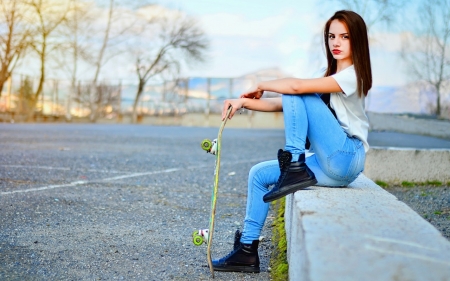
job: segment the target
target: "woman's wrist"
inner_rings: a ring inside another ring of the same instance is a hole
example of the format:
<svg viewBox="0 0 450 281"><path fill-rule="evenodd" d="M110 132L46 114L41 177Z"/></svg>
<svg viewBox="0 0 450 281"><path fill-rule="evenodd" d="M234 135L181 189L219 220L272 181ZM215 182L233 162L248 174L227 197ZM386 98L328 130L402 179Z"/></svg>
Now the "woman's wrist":
<svg viewBox="0 0 450 281"><path fill-rule="evenodd" d="M259 82L256 87L257 89L257 91L263 92L264 91L262 83L264 82Z"/></svg>

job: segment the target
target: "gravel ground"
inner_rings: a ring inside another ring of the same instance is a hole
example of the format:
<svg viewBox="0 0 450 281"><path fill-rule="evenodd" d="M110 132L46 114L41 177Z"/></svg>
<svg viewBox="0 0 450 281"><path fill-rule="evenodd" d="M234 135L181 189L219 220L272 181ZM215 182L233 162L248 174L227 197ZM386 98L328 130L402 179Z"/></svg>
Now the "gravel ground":
<svg viewBox="0 0 450 281"><path fill-rule="evenodd" d="M211 191L215 158L200 149L201 139L217 137L217 128L156 127L135 125L45 124L0 124L1 153L0 174L0 280L211 280L206 261L206 245L196 247L192 242L193 230L208 227ZM222 159L213 251L213 258L220 258L232 250L235 229L241 228L245 213L248 170L257 163L274 157L284 141L284 133L280 130L247 130L226 128L223 136ZM272 248L270 237L273 218L270 214L262 234L266 238L260 243L261 273L255 274L216 272L216 280L269 280L269 261Z"/></svg>
<svg viewBox="0 0 450 281"><path fill-rule="evenodd" d="M397 197L401 201L405 203L440 231L444 237L450 240L450 185L446 185L444 186L416 186L410 187L394 186L386 187L386 190Z"/></svg>

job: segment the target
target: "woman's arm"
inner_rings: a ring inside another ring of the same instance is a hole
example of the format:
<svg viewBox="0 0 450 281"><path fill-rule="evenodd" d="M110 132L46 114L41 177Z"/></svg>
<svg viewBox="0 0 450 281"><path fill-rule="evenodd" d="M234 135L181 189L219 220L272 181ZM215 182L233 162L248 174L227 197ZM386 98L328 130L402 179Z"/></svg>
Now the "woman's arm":
<svg viewBox="0 0 450 281"><path fill-rule="evenodd" d="M262 95L264 91L270 91L282 94L296 94L319 93L327 93L340 92L342 91L339 85L333 77L328 76L328 77L317 78L311 79L304 79L290 78L280 79L269 81L260 82L256 87L241 95L241 97L250 98L254 98L259 99Z"/></svg>
<svg viewBox="0 0 450 281"><path fill-rule="evenodd" d="M236 111L242 108L245 108L250 110L266 112L280 112L283 110L282 105L281 96L276 98L254 99L244 98L225 100L222 113L222 120L224 120L228 109L230 105L233 107L231 112L229 116L229 120L233 117Z"/></svg>

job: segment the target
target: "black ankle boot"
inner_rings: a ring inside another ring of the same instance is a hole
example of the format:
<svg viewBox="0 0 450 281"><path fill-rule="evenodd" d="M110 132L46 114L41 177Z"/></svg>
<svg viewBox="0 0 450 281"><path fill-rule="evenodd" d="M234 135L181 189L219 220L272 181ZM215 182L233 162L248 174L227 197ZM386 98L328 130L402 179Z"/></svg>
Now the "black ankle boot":
<svg viewBox="0 0 450 281"><path fill-rule="evenodd" d="M280 149L278 152L278 158L280 170L280 176L277 182L273 188L263 197L264 202L270 202L285 196L296 191L316 184L317 181L313 173L307 166L305 163L305 154L301 154L297 162L291 162L292 158L292 154L288 151L284 151Z"/></svg>
<svg viewBox="0 0 450 281"><path fill-rule="evenodd" d="M245 272L256 273L260 273L260 262L259 258L258 251L259 240L255 240L250 244L244 244L240 242L236 243L235 239L235 246L232 252L231 252L225 257L218 260L213 260L212 262L214 270L219 271Z"/></svg>
<svg viewBox="0 0 450 281"><path fill-rule="evenodd" d="M235 233L234 242L234 244L233 249L237 249L240 245L240 239L242 235L242 233L238 228Z"/></svg>

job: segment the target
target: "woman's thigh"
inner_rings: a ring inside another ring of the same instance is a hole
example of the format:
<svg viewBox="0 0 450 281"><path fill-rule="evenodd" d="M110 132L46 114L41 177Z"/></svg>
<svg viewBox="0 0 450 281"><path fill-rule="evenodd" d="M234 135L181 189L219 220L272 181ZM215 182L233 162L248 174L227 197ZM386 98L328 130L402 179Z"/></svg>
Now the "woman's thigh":
<svg viewBox="0 0 450 281"><path fill-rule="evenodd" d="M314 154L306 159L306 163L315 175L319 185L332 186L346 186L352 182L363 171L365 162L365 153L363 145L360 140L352 138L348 138L343 146L330 154Z"/></svg>

